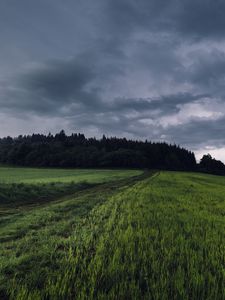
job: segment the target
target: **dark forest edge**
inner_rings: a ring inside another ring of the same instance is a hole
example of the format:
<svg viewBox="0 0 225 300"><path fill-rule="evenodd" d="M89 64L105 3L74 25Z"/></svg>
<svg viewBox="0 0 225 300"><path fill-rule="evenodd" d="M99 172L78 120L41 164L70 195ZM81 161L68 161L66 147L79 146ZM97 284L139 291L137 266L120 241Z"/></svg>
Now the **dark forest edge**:
<svg viewBox="0 0 225 300"><path fill-rule="evenodd" d="M45 167L80 168L135 168L158 169L182 171L198 171L220 175L225 175L225 166L222 162L212 158L209 154L203 156L198 165L194 153L177 145L168 144L164 142L157 142L133 140L129 140L125 138L109 137L104 136L100 139L92 138L86 138L84 134L76 133L67 136L63 130L54 135L49 133L48 135L38 134L19 136L14 138L10 137L0 138L0 164L20 166Z"/></svg>

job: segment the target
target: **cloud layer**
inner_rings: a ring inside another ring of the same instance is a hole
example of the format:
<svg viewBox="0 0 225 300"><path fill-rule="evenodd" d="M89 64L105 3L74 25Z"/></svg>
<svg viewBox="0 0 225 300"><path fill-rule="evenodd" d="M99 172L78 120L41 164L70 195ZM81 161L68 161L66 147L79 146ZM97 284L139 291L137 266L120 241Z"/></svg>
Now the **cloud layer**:
<svg viewBox="0 0 225 300"><path fill-rule="evenodd" d="M209 149L221 151L225 146L224 130L225 126L225 22L223 14L225 7L225 2L221 0L186 0L182 1L150 0L105 0L63 1L44 0L36 1L20 0L1 1L0 8L0 35L1 39L0 62L2 67L0 71L0 102L1 110L0 119L0 135L27 133L35 131L54 132L64 127L67 131L81 131L88 135L99 136L103 134L123 136L142 139L163 140L180 144L200 153Z"/></svg>

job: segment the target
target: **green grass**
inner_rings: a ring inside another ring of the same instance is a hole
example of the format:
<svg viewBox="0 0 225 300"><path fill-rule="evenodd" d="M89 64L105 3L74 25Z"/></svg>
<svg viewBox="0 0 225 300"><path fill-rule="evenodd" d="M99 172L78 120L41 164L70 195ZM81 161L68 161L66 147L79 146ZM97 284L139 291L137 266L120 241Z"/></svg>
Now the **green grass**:
<svg viewBox="0 0 225 300"><path fill-rule="evenodd" d="M17 213L9 214L0 225L0 298L23 299L169 299L225 299L225 177L189 173L169 172L160 172L152 176L127 179L122 182L106 183L64 198L60 201L52 202L45 206L37 207L30 210L25 209Z"/></svg>
<svg viewBox="0 0 225 300"><path fill-rule="evenodd" d="M87 169L58 169L36 168L4 167L0 167L0 183L17 183L36 184L40 183L63 182L73 182L75 183L85 181L91 183L97 183L110 181L139 175L143 172L139 170L121 170Z"/></svg>
<svg viewBox="0 0 225 300"><path fill-rule="evenodd" d="M9 206L13 208L18 208L18 206L31 205L37 205L46 203L49 201L64 195L68 195L101 183L119 181L131 178L131 177L141 175L144 171L136 170L114 170L68 169L56 169L26 168L0 167L0 216L1 214L1 207L5 206Z"/></svg>

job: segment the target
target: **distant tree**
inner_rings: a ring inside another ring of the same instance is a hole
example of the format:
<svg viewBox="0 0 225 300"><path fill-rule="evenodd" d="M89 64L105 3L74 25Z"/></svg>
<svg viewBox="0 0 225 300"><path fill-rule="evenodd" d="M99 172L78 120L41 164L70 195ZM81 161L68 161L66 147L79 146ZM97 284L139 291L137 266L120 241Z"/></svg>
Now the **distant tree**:
<svg viewBox="0 0 225 300"><path fill-rule="evenodd" d="M203 156L200 161L199 168L200 171L205 172L211 173L219 175L225 175L225 165L220 161L213 158L212 157L210 154L206 154L208 155L203 155Z"/></svg>
<svg viewBox="0 0 225 300"><path fill-rule="evenodd" d="M62 142L66 140L66 135L64 130L61 130L60 132L55 135L55 139Z"/></svg>

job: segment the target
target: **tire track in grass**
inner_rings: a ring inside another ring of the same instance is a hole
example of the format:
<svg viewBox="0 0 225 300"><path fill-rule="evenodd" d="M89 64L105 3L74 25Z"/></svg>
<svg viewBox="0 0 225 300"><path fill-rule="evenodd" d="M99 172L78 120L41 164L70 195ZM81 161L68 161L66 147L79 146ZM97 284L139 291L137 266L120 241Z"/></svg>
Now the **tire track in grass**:
<svg viewBox="0 0 225 300"><path fill-rule="evenodd" d="M66 257L69 246L74 244L72 236L78 236L79 244L85 234L86 237L90 232L87 226L84 233L83 226L89 220L88 216L93 207L98 206L105 202L112 195L148 175L146 173L139 176L134 177L100 185L91 188L84 191L80 191L72 196L67 196L40 206L26 207L18 214L8 215L9 220L3 221L0 227L0 237L1 241L0 248L0 292L7 300L6 293L6 289L10 288L12 283L12 278L15 277L14 281L17 287L15 290L26 282L30 282L30 286L42 286L45 281L54 269L58 270L61 263L61 259ZM33 263L34 267L29 275L28 270Z"/></svg>

